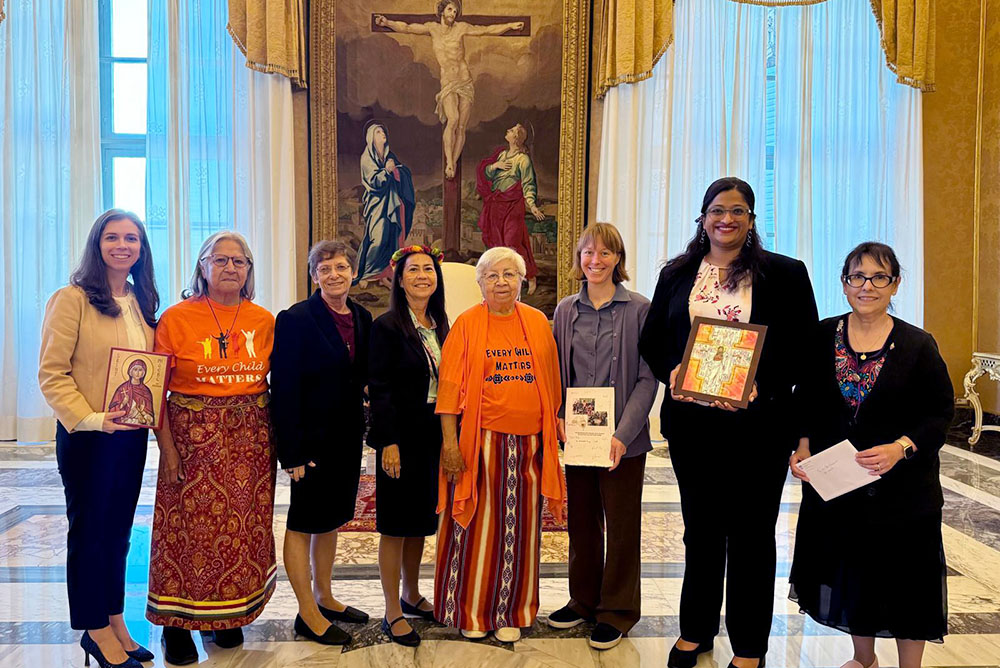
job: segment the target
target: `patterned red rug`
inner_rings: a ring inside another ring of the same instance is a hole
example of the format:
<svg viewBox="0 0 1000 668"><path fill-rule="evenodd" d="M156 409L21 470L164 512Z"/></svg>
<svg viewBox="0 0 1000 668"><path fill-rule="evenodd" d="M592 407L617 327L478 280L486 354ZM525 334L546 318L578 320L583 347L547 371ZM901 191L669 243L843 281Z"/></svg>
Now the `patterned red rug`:
<svg viewBox="0 0 1000 668"><path fill-rule="evenodd" d="M375 477L371 475L362 475L360 480L359 491L356 502L356 509L354 519L339 529L340 532L376 532L375 485ZM566 531L566 526L557 524L545 505L542 516L542 531Z"/></svg>

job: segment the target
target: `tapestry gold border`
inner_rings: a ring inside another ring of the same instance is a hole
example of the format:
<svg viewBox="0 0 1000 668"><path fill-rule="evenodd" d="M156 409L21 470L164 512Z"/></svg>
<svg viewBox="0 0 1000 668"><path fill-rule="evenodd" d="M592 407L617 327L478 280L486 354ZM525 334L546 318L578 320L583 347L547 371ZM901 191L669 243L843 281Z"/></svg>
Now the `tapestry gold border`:
<svg viewBox="0 0 1000 668"><path fill-rule="evenodd" d="M563 16L562 66L558 186L557 281L557 300L578 290L578 285L570 276L576 242L583 230L586 218L587 144L590 116L589 72L591 8L593 0L562 0ZM309 96L312 223L310 244L322 239L337 238L337 163L336 48L321 50L321 45L333 44L336 36L336 2L331 0L313 0L309 4Z"/></svg>

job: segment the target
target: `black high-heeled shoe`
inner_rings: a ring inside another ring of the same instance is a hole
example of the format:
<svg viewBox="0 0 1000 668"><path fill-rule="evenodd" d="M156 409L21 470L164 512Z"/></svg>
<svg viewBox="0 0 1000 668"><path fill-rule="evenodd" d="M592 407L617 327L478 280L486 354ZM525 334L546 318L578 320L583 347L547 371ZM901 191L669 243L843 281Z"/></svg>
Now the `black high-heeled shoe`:
<svg viewBox="0 0 1000 668"><path fill-rule="evenodd" d="M421 641L419 634L414 630L402 635L394 635L391 630L393 625L399 621L404 620L405 616L399 616L390 623L384 616L381 625L383 632L389 637L392 642L408 647L415 647L419 645Z"/></svg>
<svg viewBox="0 0 1000 668"><path fill-rule="evenodd" d="M759 660L757 668L765 668L765 657L760 657ZM729 668L737 668L733 662L731 661L728 667Z"/></svg>
<svg viewBox="0 0 1000 668"><path fill-rule="evenodd" d="M81 637L80 644L85 653L85 657L84 666L90 666L90 658L92 655L101 668L142 668L141 664L135 659L130 656L125 662L119 663L112 663L105 658L99 646L86 630Z"/></svg>
<svg viewBox="0 0 1000 668"><path fill-rule="evenodd" d="M404 617L409 618L418 618L427 620L432 622L436 621L433 608L429 610L424 610L420 608L421 604L427 602L425 597L421 597L416 604L412 605L407 602L401 597L399 600Z"/></svg>
<svg viewBox="0 0 1000 668"><path fill-rule="evenodd" d="M150 662L154 660L154 654L148 649L137 643L138 647L134 650L126 650L126 653L132 658L140 662Z"/></svg>
<svg viewBox="0 0 1000 668"><path fill-rule="evenodd" d="M667 664L668 668L693 668L697 663L699 654L713 651L714 647L714 639L707 643L702 643L696 648L692 650L682 650L677 647L676 641L669 654Z"/></svg>

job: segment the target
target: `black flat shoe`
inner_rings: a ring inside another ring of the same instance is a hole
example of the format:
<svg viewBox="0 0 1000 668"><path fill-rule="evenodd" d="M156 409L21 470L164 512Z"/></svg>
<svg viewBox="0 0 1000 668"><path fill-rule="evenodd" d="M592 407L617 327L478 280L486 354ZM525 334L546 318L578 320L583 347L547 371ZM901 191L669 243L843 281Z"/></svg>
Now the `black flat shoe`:
<svg viewBox="0 0 1000 668"><path fill-rule="evenodd" d="M191 664L198 661L198 653L190 631L174 627L165 627L161 640L164 652L164 660L168 663L179 666Z"/></svg>
<svg viewBox="0 0 1000 668"><path fill-rule="evenodd" d="M350 643L352 639L350 635L345 631L332 622L323 634L316 634L305 622L300 615L296 615L294 623L294 629L295 633L316 642L326 645L346 645Z"/></svg>
<svg viewBox="0 0 1000 668"><path fill-rule="evenodd" d="M427 602L425 597L421 597L415 605L411 605L401 597L400 600L401 609L405 618L419 618L434 622L436 620L433 609L427 610L420 609L420 604Z"/></svg>
<svg viewBox="0 0 1000 668"><path fill-rule="evenodd" d="M81 648L85 651L85 657L84 666L90 666L90 657L93 656L100 668L142 668L140 663L135 659L130 657L121 663L112 663L105 658L98 645L89 634L86 630L81 638L80 643Z"/></svg>
<svg viewBox="0 0 1000 668"><path fill-rule="evenodd" d="M203 632L203 636L221 648L226 649L234 648L240 646L244 641L244 636L241 626L231 629L218 630L209 632Z"/></svg>
<svg viewBox="0 0 1000 668"><path fill-rule="evenodd" d="M344 611L339 612L322 606L318 606L321 613L326 619L332 622L342 622L356 624L364 624L368 622L370 618L368 614L351 606L347 606Z"/></svg>
<svg viewBox="0 0 1000 668"><path fill-rule="evenodd" d="M668 658L667 664L668 668L694 668L697 663L699 654L713 651L714 647L714 638L712 642L706 643L701 643L695 650L681 650L675 644L671 649Z"/></svg>
<svg viewBox="0 0 1000 668"><path fill-rule="evenodd" d="M154 660L154 655L151 651L140 645L134 650L126 650L126 653L132 658L140 662L150 662Z"/></svg>
<svg viewBox="0 0 1000 668"><path fill-rule="evenodd" d="M765 668L765 657L760 657L759 660L757 668ZM738 668L734 663L730 662L728 668Z"/></svg>
<svg viewBox="0 0 1000 668"><path fill-rule="evenodd" d="M623 637L622 632L613 626L604 622L600 622L595 627L588 641L589 645L598 650L608 650L618 645L621 641Z"/></svg>
<svg viewBox="0 0 1000 668"><path fill-rule="evenodd" d="M393 625L399 621L404 620L406 616L401 616L390 622L384 617L381 624L382 630L393 642L408 647L415 647L419 645L421 641L420 637L414 629L403 635L394 635L391 629Z"/></svg>

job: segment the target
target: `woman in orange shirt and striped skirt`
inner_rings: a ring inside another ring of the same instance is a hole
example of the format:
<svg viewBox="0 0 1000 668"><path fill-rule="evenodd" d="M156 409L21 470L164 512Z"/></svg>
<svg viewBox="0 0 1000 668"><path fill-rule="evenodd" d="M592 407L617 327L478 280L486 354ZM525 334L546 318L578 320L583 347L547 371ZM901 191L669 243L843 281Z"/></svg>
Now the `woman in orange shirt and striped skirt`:
<svg viewBox="0 0 1000 668"><path fill-rule="evenodd" d="M546 315L517 301L525 271L524 261L514 250L498 246L483 253L475 270L485 301L458 316L443 347L436 412L441 415L443 441L438 510L443 514L438 530L435 581L435 617L444 624L459 628L466 638L484 638L490 630L502 643L519 640L521 627L531 627L538 612L542 498L547 498L552 515L562 520L566 488L558 457L556 415L562 398L556 345ZM458 417L463 421L459 435Z"/></svg>

